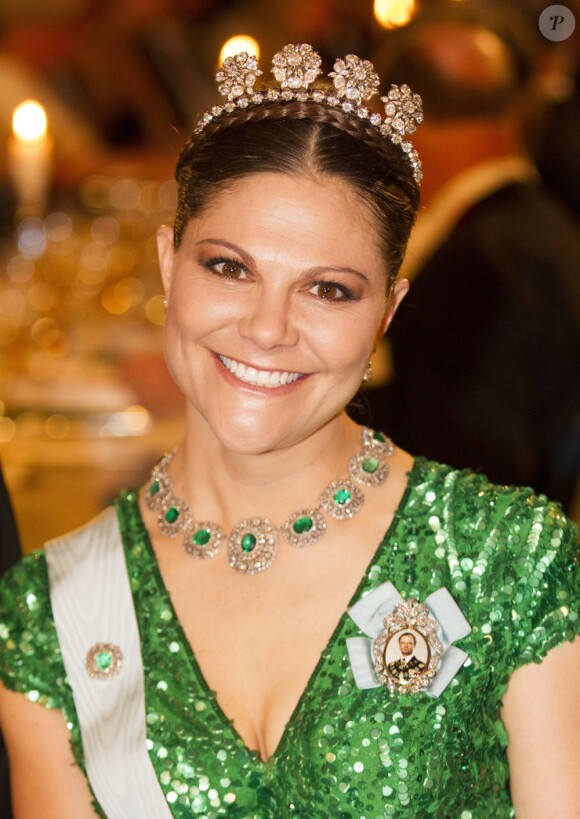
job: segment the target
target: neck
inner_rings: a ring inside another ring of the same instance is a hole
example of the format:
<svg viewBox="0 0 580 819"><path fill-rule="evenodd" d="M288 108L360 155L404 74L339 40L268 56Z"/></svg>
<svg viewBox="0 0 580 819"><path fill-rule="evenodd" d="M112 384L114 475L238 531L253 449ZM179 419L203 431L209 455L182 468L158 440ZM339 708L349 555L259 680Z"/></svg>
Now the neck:
<svg viewBox="0 0 580 819"><path fill-rule="evenodd" d="M189 418L186 439L178 451L170 469L176 495L187 500L196 514L206 519L215 520L228 529L245 517L268 516L278 526L290 513L303 506L316 506L318 495L331 480L347 476L347 461L360 447L360 428L342 413L304 439L281 448L255 454L240 453L224 446L200 418Z"/></svg>
<svg viewBox="0 0 580 819"><path fill-rule="evenodd" d="M512 155L525 156L520 136L520 129L514 116L506 116L500 120L492 119L472 119L464 121L432 122L422 126L422 131L414 141L422 161L424 174L424 182L422 186L422 204L427 206L435 195L444 185L469 168L482 162L501 157Z"/></svg>

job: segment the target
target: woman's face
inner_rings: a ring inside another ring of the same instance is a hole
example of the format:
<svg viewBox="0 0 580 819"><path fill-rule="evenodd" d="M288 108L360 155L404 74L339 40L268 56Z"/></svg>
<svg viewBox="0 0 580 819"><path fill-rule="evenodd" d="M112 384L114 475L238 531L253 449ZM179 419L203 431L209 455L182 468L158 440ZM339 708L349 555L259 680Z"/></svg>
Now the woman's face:
<svg viewBox="0 0 580 819"><path fill-rule="evenodd" d="M338 180L265 173L246 177L215 196L203 213L188 222L180 247L174 253L171 230L164 226L159 233L160 262L168 303L165 346L169 368L188 401L190 412L204 420L224 446L239 453L256 454L296 444L337 416L358 390L371 352L407 289L401 282L389 304L386 297L387 273L380 247L374 215L347 184Z"/></svg>

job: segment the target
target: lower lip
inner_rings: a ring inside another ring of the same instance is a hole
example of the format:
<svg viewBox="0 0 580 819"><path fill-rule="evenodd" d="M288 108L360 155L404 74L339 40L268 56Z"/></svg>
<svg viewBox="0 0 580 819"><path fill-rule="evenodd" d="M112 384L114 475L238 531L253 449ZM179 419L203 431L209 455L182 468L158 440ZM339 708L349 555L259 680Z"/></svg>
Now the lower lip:
<svg viewBox="0 0 580 819"><path fill-rule="evenodd" d="M274 396L282 396L294 391L310 377L309 375L303 375L291 383L272 388L255 385L245 382L238 378L226 368L219 357L214 354L213 356L220 374L231 384L242 390L261 395Z"/></svg>

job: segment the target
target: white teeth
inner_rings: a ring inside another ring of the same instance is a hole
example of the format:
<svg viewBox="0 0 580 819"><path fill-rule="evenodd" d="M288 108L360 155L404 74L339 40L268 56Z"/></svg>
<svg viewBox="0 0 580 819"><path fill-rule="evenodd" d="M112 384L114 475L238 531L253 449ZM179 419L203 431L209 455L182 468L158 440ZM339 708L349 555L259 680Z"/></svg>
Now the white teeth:
<svg viewBox="0 0 580 819"><path fill-rule="evenodd" d="M240 380L251 385L273 388L295 382L302 374L285 371L277 371L259 370L253 367L248 367L242 363L221 355L217 356L228 371L235 375Z"/></svg>

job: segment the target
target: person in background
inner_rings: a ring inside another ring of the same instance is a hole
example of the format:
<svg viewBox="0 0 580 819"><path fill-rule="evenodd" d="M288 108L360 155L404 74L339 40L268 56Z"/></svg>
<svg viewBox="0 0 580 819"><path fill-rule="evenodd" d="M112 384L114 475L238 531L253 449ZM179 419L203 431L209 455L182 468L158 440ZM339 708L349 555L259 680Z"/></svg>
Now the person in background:
<svg viewBox="0 0 580 819"><path fill-rule="evenodd" d="M0 577L19 560L21 553L19 538L15 520L9 496L1 468L0 469ZM0 734L0 816L4 819L11 819L12 815L10 792L8 764L4 744Z"/></svg>
<svg viewBox="0 0 580 819"><path fill-rule="evenodd" d="M21 555L20 543L15 519L3 474L0 467L0 575L4 574L11 566L17 562Z"/></svg>
<svg viewBox="0 0 580 819"><path fill-rule="evenodd" d="M580 0L566 0L567 15L574 15L576 26L571 32L567 27L564 39L550 40L538 23L547 6L545 0L507 0L508 4L526 17L529 38L534 40L534 66L526 101L525 124L524 136L527 147L534 159L545 187L555 195L580 222L580 154L577 147L580 130L580 9Z"/></svg>
<svg viewBox="0 0 580 819"><path fill-rule="evenodd" d="M423 207L411 237L403 272L412 282L410 293L381 353L390 357L390 374L366 393L373 423L388 430L406 446L446 462L479 468L498 482L530 485L571 507L580 468L580 233L572 217L543 188L536 169L525 151L522 129L526 91L533 65L533 38L526 39L526 19L514 19L506 7L494 14L491 5L445 3L427 7L409 27L387 41L375 60L388 80L396 82L405 75L425 98L425 123L416 140L424 165Z"/></svg>

